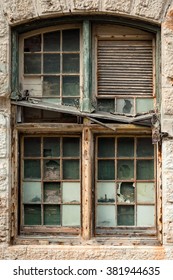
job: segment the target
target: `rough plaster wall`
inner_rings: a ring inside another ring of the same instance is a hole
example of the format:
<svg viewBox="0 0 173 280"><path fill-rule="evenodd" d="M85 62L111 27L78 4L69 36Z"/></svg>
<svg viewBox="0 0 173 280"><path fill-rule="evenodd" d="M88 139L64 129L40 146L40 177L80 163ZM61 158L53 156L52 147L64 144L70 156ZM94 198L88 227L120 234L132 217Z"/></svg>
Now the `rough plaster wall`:
<svg viewBox="0 0 173 280"><path fill-rule="evenodd" d="M9 99L10 89L9 77L10 62L10 37L9 26L26 22L32 19L37 18L67 15L68 14L95 14L99 13L116 15L145 20L149 22L157 23L162 25L162 79L161 83L162 107L162 131L167 133L173 138L173 52L173 1L169 0L24 0L0 0L0 259L165 259L173 259L173 190L172 186L173 176L173 141L166 137L163 142L163 210L163 243L167 246L153 247L112 247L96 246L76 247L44 245L34 246L8 246L9 234L9 220L10 182L10 155L9 151L10 147L10 104Z"/></svg>

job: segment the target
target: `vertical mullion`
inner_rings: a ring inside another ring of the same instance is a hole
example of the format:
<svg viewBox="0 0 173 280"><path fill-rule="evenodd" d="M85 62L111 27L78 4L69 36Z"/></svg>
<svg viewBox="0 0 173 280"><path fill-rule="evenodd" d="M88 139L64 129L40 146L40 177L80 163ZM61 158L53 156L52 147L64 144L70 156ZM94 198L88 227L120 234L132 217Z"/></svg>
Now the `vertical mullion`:
<svg viewBox="0 0 173 280"><path fill-rule="evenodd" d="M24 137L22 137L21 142L21 167L20 182L20 187L21 185L20 192L20 201L21 201L20 203L22 211L20 213L20 217L22 226L24 226L24 205L23 196L24 198L23 194L24 190L23 191L24 175Z"/></svg>
<svg viewBox="0 0 173 280"><path fill-rule="evenodd" d="M43 154L43 137L39 137L41 138L41 157L40 159L41 163L40 168L41 166L41 225L44 225L44 202L43 204L44 198L44 184L43 180L44 176L44 169Z"/></svg>
<svg viewBox="0 0 173 280"><path fill-rule="evenodd" d="M115 184L115 217L116 219L115 224L117 227L117 220L118 222L117 215L117 151L118 147L117 146L118 144L117 137L115 137L115 153L114 157L116 158L114 158L115 164L115 182L114 180Z"/></svg>
<svg viewBox="0 0 173 280"><path fill-rule="evenodd" d="M137 137L134 137L134 175L135 191L135 207L134 205L135 209L135 226L137 226L137 152L136 154L137 148Z"/></svg>
<svg viewBox="0 0 173 280"><path fill-rule="evenodd" d="M63 206L62 195L63 191L62 188L63 172L63 158L62 160L63 152L63 137L60 137L60 153L59 157L60 157L59 159L60 163L60 189L61 195L60 210L60 224L62 227L62 216Z"/></svg>

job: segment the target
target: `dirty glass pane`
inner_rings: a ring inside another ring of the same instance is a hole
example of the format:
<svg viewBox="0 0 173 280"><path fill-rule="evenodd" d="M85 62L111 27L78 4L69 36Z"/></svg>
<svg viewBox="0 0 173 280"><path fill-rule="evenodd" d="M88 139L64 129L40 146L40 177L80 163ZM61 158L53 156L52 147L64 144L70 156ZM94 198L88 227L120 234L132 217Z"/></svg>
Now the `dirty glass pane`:
<svg viewBox="0 0 173 280"><path fill-rule="evenodd" d="M97 226L100 227L114 227L116 225L115 220L115 206L109 205L101 205L97 206L96 223Z"/></svg>
<svg viewBox="0 0 173 280"><path fill-rule="evenodd" d="M62 193L63 203L79 203L80 201L80 183L78 182L63 182L62 185Z"/></svg>
<svg viewBox="0 0 173 280"><path fill-rule="evenodd" d="M59 104L61 104L61 102L60 98L54 98L53 95L51 99L51 97L49 98L42 98L42 101L50 103ZM56 113L58 112L55 112L51 111L53 112L47 111L48 118L51 119L52 118L53 120L53 114L56 118L58 114ZM46 112L45 110L43 114L45 115L45 111Z"/></svg>
<svg viewBox="0 0 173 280"><path fill-rule="evenodd" d="M133 179L134 177L134 161L132 160L118 160L118 167L117 165L118 170L117 171L118 175L118 179Z"/></svg>
<svg viewBox="0 0 173 280"><path fill-rule="evenodd" d="M137 160L137 179L140 180L147 180L154 179L154 161L152 160Z"/></svg>
<svg viewBox="0 0 173 280"><path fill-rule="evenodd" d="M39 35L41 34L30 37L26 39L24 39L24 52L37 52L41 51L41 35Z"/></svg>
<svg viewBox="0 0 173 280"><path fill-rule="evenodd" d="M80 69L79 62L79 54L64 54L63 57L63 65L62 69L63 73L79 73L79 67Z"/></svg>
<svg viewBox="0 0 173 280"><path fill-rule="evenodd" d="M115 100L113 99L98 99L97 108L98 111L111 112L109 111L114 112L115 110Z"/></svg>
<svg viewBox="0 0 173 280"><path fill-rule="evenodd" d="M132 99L129 98L128 100L128 98L122 99L117 98L116 101L116 112L126 114L134 114L134 99L130 98Z"/></svg>
<svg viewBox="0 0 173 280"><path fill-rule="evenodd" d="M134 203L135 201L135 190L134 183L132 182L121 182L123 183L118 183L117 186L117 202L122 203L122 202L129 203Z"/></svg>
<svg viewBox="0 0 173 280"><path fill-rule="evenodd" d="M58 205L44 205L44 224L47 225L60 225L60 206Z"/></svg>
<svg viewBox="0 0 173 280"><path fill-rule="evenodd" d="M43 81L43 96L59 96L60 94L60 77L58 76L59 77L49 76L44 76Z"/></svg>
<svg viewBox="0 0 173 280"><path fill-rule="evenodd" d="M63 96L79 96L79 76L63 76L63 82L61 83L63 83L62 87L63 85L62 92Z"/></svg>
<svg viewBox="0 0 173 280"><path fill-rule="evenodd" d="M24 140L24 157L40 157L41 155L41 138L39 137L25 137Z"/></svg>
<svg viewBox="0 0 173 280"><path fill-rule="evenodd" d="M66 137L68 138L63 138L63 156L66 157L79 157L80 153L79 152L80 143L79 142L80 139L76 137L72 138Z"/></svg>
<svg viewBox="0 0 173 280"><path fill-rule="evenodd" d="M63 205L62 208L62 225L65 226L80 226L80 206L78 205Z"/></svg>
<svg viewBox="0 0 173 280"><path fill-rule="evenodd" d="M59 51L60 49L60 31L57 31L53 32L45 33L43 36L43 50L46 51Z"/></svg>
<svg viewBox="0 0 173 280"><path fill-rule="evenodd" d="M155 207L150 205L151 206L147 205L147 206L138 205L137 208L137 226L154 226L155 224Z"/></svg>
<svg viewBox="0 0 173 280"><path fill-rule="evenodd" d="M60 178L60 164L59 160L44 160L44 179L49 180L59 180Z"/></svg>
<svg viewBox="0 0 173 280"><path fill-rule="evenodd" d="M147 157L154 156L154 145L152 143L152 139L150 138L138 138L137 141L137 157Z"/></svg>
<svg viewBox="0 0 173 280"><path fill-rule="evenodd" d="M115 155L115 138L109 138L103 137L105 138L98 138L98 157L114 157Z"/></svg>
<svg viewBox="0 0 173 280"><path fill-rule="evenodd" d="M63 160L63 179L79 179L79 160Z"/></svg>
<svg viewBox="0 0 173 280"><path fill-rule="evenodd" d="M143 183L139 183L138 181L137 186L137 202L140 203L146 203L144 202L150 203L154 203L155 199L155 191L154 184L152 183L147 182Z"/></svg>
<svg viewBox="0 0 173 280"><path fill-rule="evenodd" d="M41 179L41 175L40 160L24 160L24 179Z"/></svg>
<svg viewBox="0 0 173 280"><path fill-rule="evenodd" d="M61 192L60 183L58 182L54 183L50 182L52 183L44 183L44 202L51 203L61 203Z"/></svg>
<svg viewBox="0 0 173 280"><path fill-rule="evenodd" d="M134 206L130 206L118 205L117 208L117 225L120 226L133 226L135 222L134 217Z"/></svg>
<svg viewBox="0 0 173 280"><path fill-rule="evenodd" d="M99 160L98 163L98 180L114 180L115 178L115 164L114 160Z"/></svg>
<svg viewBox="0 0 173 280"><path fill-rule="evenodd" d="M77 108L79 108L79 98L62 98L62 104L65 105L69 106L73 106Z"/></svg>
<svg viewBox="0 0 173 280"><path fill-rule="evenodd" d="M115 183L111 182L101 182L97 183L97 201L101 203L111 203L115 202Z"/></svg>
<svg viewBox="0 0 173 280"><path fill-rule="evenodd" d="M149 98L151 99L147 98L149 99L145 98L140 98L138 99L137 97L136 102L136 113L140 113L149 112L151 109L152 111L154 107L153 103L153 99Z"/></svg>
<svg viewBox="0 0 173 280"><path fill-rule="evenodd" d="M129 138L131 137L127 138L123 137L124 138L118 138L117 141L117 156L120 157L134 157L134 138Z"/></svg>
<svg viewBox="0 0 173 280"><path fill-rule="evenodd" d="M23 199L24 203L34 202L35 203L41 202L41 182L23 182Z"/></svg>
<svg viewBox="0 0 173 280"><path fill-rule="evenodd" d="M60 55L58 54L44 54L43 57L43 73L59 73L60 71Z"/></svg>
<svg viewBox="0 0 173 280"><path fill-rule="evenodd" d="M43 139L43 156L46 157L59 157L60 155L60 138L54 137L47 137Z"/></svg>
<svg viewBox="0 0 173 280"><path fill-rule="evenodd" d="M80 30L78 29L71 29L69 30L63 30L62 33L62 50L65 51L79 51L80 47Z"/></svg>
<svg viewBox="0 0 173 280"><path fill-rule="evenodd" d="M24 205L24 225L41 225L41 206L39 205Z"/></svg>
<svg viewBox="0 0 173 280"><path fill-rule="evenodd" d="M41 55L39 54L24 54L24 74L40 74L41 72Z"/></svg>

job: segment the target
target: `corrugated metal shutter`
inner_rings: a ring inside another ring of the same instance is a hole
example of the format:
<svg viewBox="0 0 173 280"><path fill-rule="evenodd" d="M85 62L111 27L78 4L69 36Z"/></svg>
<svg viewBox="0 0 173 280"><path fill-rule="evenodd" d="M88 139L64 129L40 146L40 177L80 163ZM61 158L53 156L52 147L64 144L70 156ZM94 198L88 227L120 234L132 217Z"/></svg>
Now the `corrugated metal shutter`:
<svg viewBox="0 0 173 280"><path fill-rule="evenodd" d="M98 95L119 95L123 94L128 95L134 94L132 95L151 95L153 90L153 60L152 41L122 40L98 40L98 63L97 67L98 81Z"/></svg>

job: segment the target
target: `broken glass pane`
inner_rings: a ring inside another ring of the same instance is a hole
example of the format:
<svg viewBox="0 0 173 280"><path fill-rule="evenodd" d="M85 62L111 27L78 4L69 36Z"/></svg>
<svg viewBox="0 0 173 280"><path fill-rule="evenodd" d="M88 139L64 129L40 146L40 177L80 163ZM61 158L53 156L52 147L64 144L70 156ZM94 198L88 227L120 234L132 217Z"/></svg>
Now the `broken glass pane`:
<svg viewBox="0 0 173 280"><path fill-rule="evenodd" d="M49 180L56 180L60 179L60 164L59 160L44 160L44 179Z"/></svg>
<svg viewBox="0 0 173 280"><path fill-rule="evenodd" d="M41 206L39 205L24 205L24 225L41 225Z"/></svg>
<svg viewBox="0 0 173 280"><path fill-rule="evenodd" d="M24 157L40 157L41 155L41 138L39 137L25 137L24 140Z"/></svg>
<svg viewBox="0 0 173 280"><path fill-rule="evenodd" d="M122 138L118 138L117 141L117 156L120 157L134 157L134 138L129 138L131 137L126 138L124 137Z"/></svg>
<svg viewBox="0 0 173 280"><path fill-rule="evenodd" d="M43 50L46 51L59 51L60 49L60 31L57 31L53 32L45 33L43 36Z"/></svg>
<svg viewBox="0 0 173 280"><path fill-rule="evenodd" d="M63 160L63 179L79 179L79 160Z"/></svg>
<svg viewBox="0 0 173 280"><path fill-rule="evenodd" d="M121 99L117 98L116 101L116 112L124 114L129 114L133 115L134 113L134 99L130 98Z"/></svg>
<svg viewBox="0 0 173 280"><path fill-rule="evenodd" d="M54 137L47 137L43 139L43 156L46 157L59 157L60 155L60 138Z"/></svg>
<svg viewBox="0 0 173 280"><path fill-rule="evenodd" d="M154 145L152 143L152 139L150 138L138 138L137 141L137 157L149 157L154 156Z"/></svg>
<svg viewBox="0 0 173 280"><path fill-rule="evenodd" d="M37 52L41 51L41 35L39 34L40 35L36 35L25 39L24 42L24 52Z"/></svg>
<svg viewBox="0 0 173 280"><path fill-rule="evenodd" d="M41 74L41 55L39 54L25 54L24 57L24 74Z"/></svg>
<svg viewBox="0 0 173 280"><path fill-rule="evenodd" d="M154 179L154 161L152 160L137 160L137 179L140 180L149 180Z"/></svg>
<svg viewBox="0 0 173 280"><path fill-rule="evenodd" d="M133 226L135 222L134 219L134 206L130 206L118 205L117 208L117 222L118 226Z"/></svg>
<svg viewBox="0 0 173 280"><path fill-rule="evenodd" d="M114 227L116 225L115 220L115 206L109 205L98 205L97 208L97 210L96 223L98 227Z"/></svg>
<svg viewBox="0 0 173 280"><path fill-rule="evenodd" d="M44 224L47 225L60 225L60 206L58 205L44 205Z"/></svg>
<svg viewBox="0 0 173 280"><path fill-rule="evenodd" d="M58 183L44 183L44 202L51 203L61 203L61 194L60 183L56 182Z"/></svg>
<svg viewBox="0 0 173 280"><path fill-rule="evenodd" d="M136 113L143 113L148 112L152 110L153 110L154 106L153 105L153 99L149 98L140 98L138 99L137 97L136 102Z"/></svg>
<svg viewBox="0 0 173 280"><path fill-rule="evenodd" d="M99 160L98 163L98 180L114 180L115 178L115 164L114 160Z"/></svg>
<svg viewBox="0 0 173 280"><path fill-rule="evenodd" d="M101 203L111 203L115 202L115 183L111 182L101 182L97 183L97 201Z"/></svg>
<svg viewBox="0 0 173 280"><path fill-rule="evenodd" d="M60 55L58 54L44 54L43 57L43 73L50 73L55 74L60 72Z"/></svg>
<svg viewBox="0 0 173 280"><path fill-rule="evenodd" d="M117 186L117 202L122 203L134 203L135 201L135 192L134 183L132 182L121 182L123 183L118 183Z"/></svg>
<svg viewBox="0 0 173 280"><path fill-rule="evenodd" d="M141 206L143 205L138 205L137 208L137 226L154 226L155 224L155 207L150 205Z"/></svg>
<svg viewBox="0 0 173 280"><path fill-rule="evenodd" d="M80 33L79 29L71 29L69 30L63 30L62 33L62 47L63 51L79 51L80 47Z"/></svg>
<svg viewBox="0 0 173 280"><path fill-rule="evenodd" d="M133 179L134 177L134 161L132 160L118 160L117 166L118 170L117 169L118 175L118 179Z"/></svg>
<svg viewBox="0 0 173 280"><path fill-rule="evenodd" d="M79 76L63 76L63 87L62 92L63 96L79 96Z"/></svg>
<svg viewBox="0 0 173 280"><path fill-rule="evenodd" d="M24 203L34 202L35 203L40 203L41 201L41 182L23 182L23 199Z"/></svg>
<svg viewBox="0 0 173 280"><path fill-rule="evenodd" d="M98 111L110 112L114 112L115 110L115 100L113 99L98 99L98 103L97 108Z"/></svg>
<svg viewBox="0 0 173 280"><path fill-rule="evenodd" d="M71 138L66 137L68 138L63 138L63 156L66 157L79 157L79 138L75 137L73 138L69 137Z"/></svg>
<svg viewBox="0 0 173 280"><path fill-rule="evenodd" d="M140 203L146 203L144 202L150 203L154 203L155 199L155 192L154 183L144 182L146 183L139 183L138 181L137 186L137 202Z"/></svg>
<svg viewBox="0 0 173 280"><path fill-rule="evenodd" d="M41 179L41 175L40 160L24 160L24 178L27 179Z"/></svg>
<svg viewBox="0 0 173 280"><path fill-rule="evenodd" d="M43 81L43 96L59 96L60 94L60 77L48 76L44 76Z"/></svg>
<svg viewBox="0 0 173 280"><path fill-rule="evenodd" d="M106 138L98 138L98 157L114 157L115 155L115 139L113 138L108 138L104 137Z"/></svg>
<svg viewBox="0 0 173 280"><path fill-rule="evenodd" d="M62 208L62 225L65 226L80 226L81 222L80 224L80 206L78 205L63 205Z"/></svg>
<svg viewBox="0 0 173 280"><path fill-rule="evenodd" d="M62 66L63 70L62 69L63 73L79 73L79 67L80 69L79 62L79 54L64 54L63 57L63 68Z"/></svg>
<svg viewBox="0 0 173 280"><path fill-rule="evenodd" d="M77 203L75 202L79 203L80 201L80 183L78 182L63 182L62 185L62 191L63 203L70 203L68 202L73 203Z"/></svg>

